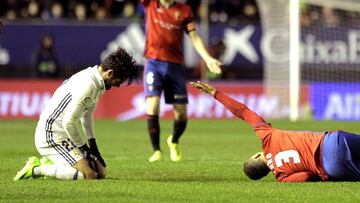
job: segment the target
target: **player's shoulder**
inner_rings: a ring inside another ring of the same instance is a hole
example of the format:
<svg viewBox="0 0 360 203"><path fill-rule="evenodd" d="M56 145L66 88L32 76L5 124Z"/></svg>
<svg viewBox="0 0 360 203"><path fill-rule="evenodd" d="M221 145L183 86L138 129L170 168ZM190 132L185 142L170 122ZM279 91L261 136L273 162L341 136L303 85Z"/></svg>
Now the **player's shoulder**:
<svg viewBox="0 0 360 203"><path fill-rule="evenodd" d="M91 82L91 75L90 73L91 69L89 68L85 68L87 69L84 69L74 74L71 78L72 81L74 86L81 85L79 86L84 85L88 85L89 82Z"/></svg>
<svg viewBox="0 0 360 203"><path fill-rule="evenodd" d="M76 92L80 91L81 92L86 92L90 93L95 91L96 89L93 83L93 80L91 76L91 69L89 68L82 70L72 76L70 80L71 80L71 83L69 87L67 88L71 88L72 91Z"/></svg>

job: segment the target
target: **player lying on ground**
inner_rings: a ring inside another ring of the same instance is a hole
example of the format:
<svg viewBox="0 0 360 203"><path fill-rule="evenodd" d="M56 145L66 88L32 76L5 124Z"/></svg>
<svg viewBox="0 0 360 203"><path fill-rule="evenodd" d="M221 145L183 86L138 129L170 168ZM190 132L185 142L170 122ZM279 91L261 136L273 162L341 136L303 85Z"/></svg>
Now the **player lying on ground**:
<svg viewBox="0 0 360 203"><path fill-rule="evenodd" d="M35 141L36 147L42 158L30 157L26 164L15 176L13 180L28 179L33 177L46 176L62 179L100 179L105 177L105 170L106 164L99 151L96 144L93 126L93 114L100 97L106 90L110 90L112 86L118 87L127 80L128 86L138 76L139 72L134 60L125 50L120 48L115 52L111 53L99 66L90 67L75 74L67 80L57 89L41 114L37 126L35 134ZM77 124L80 122L84 132L88 139L89 147L84 139L82 139L79 126Z"/></svg>
<svg viewBox="0 0 360 203"><path fill-rule="evenodd" d="M249 158L244 164L244 172L250 178L256 180L265 176L271 171L277 180L283 182L298 182L323 180L324 181L360 181L360 136L358 135L342 131L319 132L305 131L294 131L282 130L274 128L246 106L225 95L206 83L198 82L190 82L192 86L202 91L211 95L235 115L250 124L262 142L262 146L263 152L259 152Z"/></svg>

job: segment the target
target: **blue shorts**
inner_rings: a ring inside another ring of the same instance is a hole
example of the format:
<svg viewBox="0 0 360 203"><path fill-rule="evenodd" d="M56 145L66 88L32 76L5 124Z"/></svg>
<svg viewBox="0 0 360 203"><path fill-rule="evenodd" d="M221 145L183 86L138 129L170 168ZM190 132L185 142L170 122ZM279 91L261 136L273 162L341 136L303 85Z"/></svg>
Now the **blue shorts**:
<svg viewBox="0 0 360 203"><path fill-rule="evenodd" d="M174 103L187 104L188 102L186 84L185 76L185 72L183 66L179 64L168 62L161 61L154 59L147 59L145 66L144 77L144 85L146 97L153 96L160 96L163 90L165 97L165 103Z"/></svg>
<svg viewBox="0 0 360 203"><path fill-rule="evenodd" d="M342 131L334 131L326 134L323 142L322 149L322 158L323 166L324 170L331 180L346 181L360 181L360 135L358 135Z"/></svg>

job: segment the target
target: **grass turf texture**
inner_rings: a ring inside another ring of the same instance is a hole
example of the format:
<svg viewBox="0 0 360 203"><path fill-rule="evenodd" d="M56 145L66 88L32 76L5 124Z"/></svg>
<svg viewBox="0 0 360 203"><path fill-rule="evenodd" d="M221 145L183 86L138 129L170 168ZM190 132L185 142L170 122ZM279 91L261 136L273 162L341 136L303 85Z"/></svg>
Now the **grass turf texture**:
<svg viewBox="0 0 360 203"><path fill-rule="evenodd" d="M29 156L38 154L35 148L33 135L36 121L0 121L0 202L167 202L313 202L354 202L360 199L360 184L355 182L340 182L296 183L286 184L276 182L272 174L259 181L250 180L242 173L242 162L254 153L260 150L260 142L250 128L243 122L239 120L191 120L180 145L184 158L182 162L176 163L170 162L166 140L172 129L172 121L161 121L162 130L161 143L164 159L161 163L150 163L146 160L151 154L150 142L146 130L145 121L140 120L124 122L118 122L106 120L100 120L95 123L98 145L107 163L107 179L90 181L64 181L49 179L24 180L16 182L12 180L17 171L22 168ZM340 129L360 134L359 122L302 122L292 123L284 120L271 122L274 127L285 129L300 130L314 130L318 131Z"/></svg>

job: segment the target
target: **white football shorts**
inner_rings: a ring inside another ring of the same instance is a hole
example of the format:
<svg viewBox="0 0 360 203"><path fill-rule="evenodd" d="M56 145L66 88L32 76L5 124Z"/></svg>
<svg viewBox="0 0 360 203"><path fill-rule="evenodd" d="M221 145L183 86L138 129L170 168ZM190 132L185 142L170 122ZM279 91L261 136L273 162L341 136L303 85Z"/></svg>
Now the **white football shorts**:
<svg viewBox="0 0 360 203"><path fill-rule="evenodd" d="M83 159L83 155L80 150L76 147L68 136L65 132L55 132L49 129L49 123L39 122L36 128L35 137L35 144L37 149L41 156L45 156L56 164L68 165L72 166L82 159Z"/></svg>

